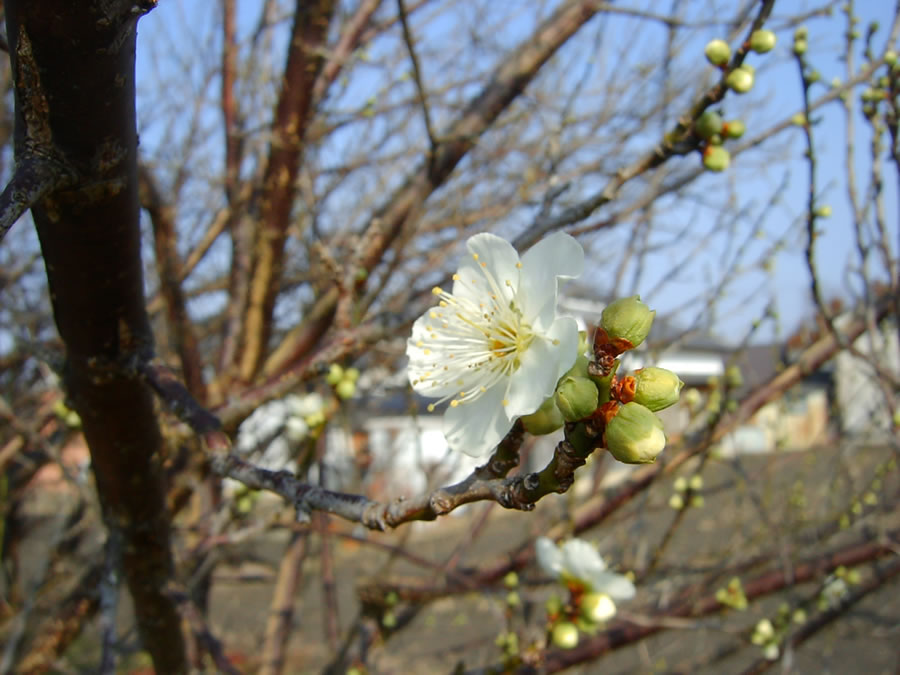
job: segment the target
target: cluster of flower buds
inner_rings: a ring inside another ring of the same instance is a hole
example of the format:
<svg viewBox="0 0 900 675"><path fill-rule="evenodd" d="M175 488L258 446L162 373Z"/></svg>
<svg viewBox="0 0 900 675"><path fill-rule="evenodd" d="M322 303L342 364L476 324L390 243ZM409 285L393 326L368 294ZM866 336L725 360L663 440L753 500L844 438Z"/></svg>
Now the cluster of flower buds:
<svg viewBox="0 0 900 675"><path fill-rule="evenodd" d="M886 72L877 70L873 74L868 86L863 90L860 96L862 113L870 120L874 120L877 115L879 103L883 101L894 101L900 92L900 65L896 51L889 49L883 55L882 59Z"/></svg>
<svg viewBox="0 0 900 675"><path fill-rule="evenodd" d="M695 132L703 140L700 147L705 169L720 173L730 166L730 154L723 146L724 140L741 138L745 131L745 124L740 120L724 121L718 112L706 109L695 122ZM725 85L737 94L746 93L752 89L755 79L755 69L749 64L743 63L730 71L725 78ZM727 70L731 55L731 49L727 42L721 39L714 39L705 46L705 54L708 61L713 65L723 70ZM777 40L773 31L760 29L752 33L746 47L759 54L767 53L773 49Z"/></svg>
<svg viewBox="0 0 900 675"><path fill-rule="evenodd" d="M526 431L535 435L550 434L568 423L575 428L569 434L570 443L577 438L585 438L585 452L591 451L597 442L601 442L617 460L627 463L652 463L665 446L666 441L662 423L655 413L678 402L683 383L675 373L659 367L646 367L622 378L617 377L620 356L643 343L650 331L655 314L637 295L615 301L604 309L590 350L593 358L589 358L587 336L582 332L576 362L559 380L554 394L546 399L537 411L521 418Z"/></svg>
<svg viewBox="0 0 900 675"><path fill-rule="evenodd" d="M624 352L641 344L649 333L655 314L636 295L613 302L603 311L594 344L596 361L600 369L594 368L595 382L601 387L601 397L604 402L598 413L605 426L604 438L606 447L616 459L625 463L652 463L665 446L666 441L662 423L655 413L678 402L683 383L673 372L657 367L648 367L620 379L616 377L617 364L609 364L610 356L614 359Z"/></svg>
<svg viewBox="0 0 900 675"><path fill-rule="evenodd" d="M284 423L284 429L286 437L297 444L310 436L317 437L326 422L325 407L324 399L316 392L304 395L290 394L284 400L285 410L287 414Z"/></svg>
<svg viewBox="0 0 900 675"><path fill-rule="evenodd" d="M335 363L330 366L329 371L325 378L327 383L333 387L336 395L342 400L347 400L353 397L356 391L357 383L360 373L357 369L352 367L346 369Z"/></svg>
<svg viewBox="0 0 900 675"><path fill-rule="evenodd" d="M717 589L715 596L717 601L721 604L740 611L746 610L748 606L748 602L742 586L741 580L737 577L732 577L726 587Z"/></svg>

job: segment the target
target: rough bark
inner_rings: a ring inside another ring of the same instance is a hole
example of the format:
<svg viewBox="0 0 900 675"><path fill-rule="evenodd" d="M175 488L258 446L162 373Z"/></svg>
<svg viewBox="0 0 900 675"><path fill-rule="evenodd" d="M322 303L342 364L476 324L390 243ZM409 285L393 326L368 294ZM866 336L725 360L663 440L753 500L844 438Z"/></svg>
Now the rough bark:
<svg viewBox="0 0 900 675"><path fill-rule="evenodd" d="M139 633L159 673L187 672L179 615L165 590L173 569L162 471L163 445L151 392L139 375L139 366L152 357L152 336L145 308L141 260L137 179L134 68L137 18L155 5L155 0L96 0L74 3L64 0L14 0L6 3L8 35L15 82L16 116L15 145L17 163L31 157L48 158L65 179L31 206L45 262L56 325L66 347L65 387L81 417L107 527L119 531L123 541L122 568L134 601Z"/></svg>

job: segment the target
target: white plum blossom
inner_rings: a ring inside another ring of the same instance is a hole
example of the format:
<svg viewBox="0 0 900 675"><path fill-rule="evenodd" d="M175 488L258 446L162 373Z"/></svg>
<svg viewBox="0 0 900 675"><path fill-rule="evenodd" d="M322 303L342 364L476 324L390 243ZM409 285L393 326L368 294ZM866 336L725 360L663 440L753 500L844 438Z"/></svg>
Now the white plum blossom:
<svg viewBox="0 0 900 675"><path fill-rule="evenodd" d="M576 586L585 592L608 596L610 603L604 603L603 615L605 620L615 614L614 603L633 598L636 590L633 584L627 577L608 571L606 564L594 546L583 540L575 538L568 540L560 547L547 537L539 537L535 544L537 562L544 572L569 586Z"/></svg>
<svg viewBox="0 0 900 675"><path fill-rule="evenodd" d="M442 427L449 446L474 456L487 454L500 442L518 417L534 412L553 391L558 380L575 362L578 343L577 323L573 318L557 316L558 280L580 276L585 258L581 246L570 236L559 232L542 240L520 257L510 243L497 236L483 232L466 241L469 254L453 277L452 291L434 288L433 292L440 302L416 321L406 349L409 360L408 376L413 387L420 394L438 399L437 404L449 401Z"/></svg>

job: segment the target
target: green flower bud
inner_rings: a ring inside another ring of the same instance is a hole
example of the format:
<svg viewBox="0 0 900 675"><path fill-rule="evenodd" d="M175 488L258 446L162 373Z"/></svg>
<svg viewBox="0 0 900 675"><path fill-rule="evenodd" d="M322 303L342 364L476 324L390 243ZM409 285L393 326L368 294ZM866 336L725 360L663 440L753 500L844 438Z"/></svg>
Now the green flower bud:
<svg viewBox="0 0 900 675"><path fill-rule="evenodd" d="M654 462L665 446L666 440L662 423L655 414L642 405L633 401L622 406L606 427L605 438L607 449L620 462L632 464Z"/></svg>
<svg viewBox="0 0 900 675"><path fill-rule="evenodd" d="M512 608L517 607L521 604L521 599L517 591L510 591L506 597L506 605Z"/></svg>
<svg viewBox="0 0 900 675"><path fill-rule="evenodd" d="M885 63L889 66L893 66L898 62L898 58L897 53L893 50L887 50L883 57Z"/></svg>
<svg viewBox="0 0 900 675"><path fill-rule="evenodd" d="M713 146L718 146L722 145L723 141L721 134L713 134L708 140L709 144Z"/></svg>
<svg viewBox="0 0 900 675"><path fill-rule="evenodd" d="M705 48L705 53L706 57L712 65L719 66L725 65L729 60L731 53L728 43L720 39L714 39L707 44Z"/></svg>
<svg viewBox="0 0 900 675"><path fill-rule="evenodd" d="M727 138L734 139L740 138L744 135L746 128L744 122L738 119L734 119L724 124L723 128L723 132Z"/></svg>
<svg viewBox="0 0 900 675"><path fill-rule="evenodd" d="M395 628L397 624L397 619L394 613L389 611L383 614L381 623L384 628L390 629Z"/></svg>
<svg viewBox="0 0 900 675"><path fill-rule="evenodd" d="M345 370L344 375L344 379L348 380L355 383L358 379L360 375L360 371L354 367L352 367Z"/></svg>
<svg viewBox="0 0 900 675"><path fill-rule="evenodd" d="M808 37L808 29L804 26L799 26L795 31L793 36L795 41L800 40L806 40Z"/></svg>
<svg viewBox="0 0 900 675"><path fill-rule="evenodd" d="M347 400L353 397L356 391L356 383L348 379L341 379L335 387L335 392L340 399Z"/></svg>
<svg viewBox="0 0 900 675"><path fill-rule="evenodd" d="M695 388L691 388L686 392L685 396L685 400L688 406L692 409L699 407L702 401L702 395L699 390Z"/></svg>
<svg viewBox="0 0 900 675"><path fill-rule="evenodd" d="M579 355L583 355L587 353L590 345L586 331L579 331L579 338L577 352L575 352Z"/></svg>
<svg viewBox="0 0 900 675"><path fill-rule="evenodd" d="M756 30L751 34L750 41L750 49L761 54L771 51L776 44L776 36L771 30Z"/></svg>
<svg viewBox="0 0 900 675"><path fill-rule="evenodd" d="M815 209L814 213L817 217L822 218L827 218L831 216L832 212L830 205L823 205Z"/></svg>
<svg viewBox="0 0 900 675"><path fill-rule="evenodd" d="M562 427L565 421L563 415L557 406L556 399L556 394L547 398L537 411L521 418L525 428L531 435L544 435L552 433Z"/></svg>
<svg viewBox="0 0 900 675"><path fill-rule="evenodd" d="M610 596L604 593L587 593L581 598L580 613L583 619L594 624L606 622L616 614L616 607Z"/></svg>
<svg viewBox="0 0 900 675"><path fill-rule="evenodd" d="M641 301L639 294L628 298L619 299L608 305L602 312L600 325L611 341L618 339L623 339L629 342L632 348L639 346L646 338L650 331L656 312Z"/></svg>
<svg viewBox="0 0 900 675"><path fill-rule="evenodd" d="M518 586L519 580L517 573L515 571L511 571L504 576L503 583L507 588L512 589L516 588Z"/></svg>
<svg viewBox="0 0 900 675"><path fill-rule="evenodd" d="M684 508L684 501L683 497L679 494L674 494L669 497L668 505L674 510L680 510Z"/></svg>
<svg viewBox="0 0 900 675"><path fill-rule="evenodd" d="M315 411L317 412L312 412L303 418L305 420L309 427L314 428L323 425L326 421L325 415L323 411Z"/></svg>
<svg viewBox="0 0 900 675"><path fill-rule="evenodd" d="M571 649L578 645L579 637L577 628L573 623L565 621L557 623L553 628L551 635L552 643L557 647L564 649Z"/></svg>
<svg viewBox="0 0 900 675"><path fill-rule="evenodd" d="M806 39L795 39L793 46L793 50L794 54L798 55L802 55L806 53L808 46Z"/></svg>
<svg viewBox="0 0 900 675"><path fill-rule="evenodd" d="M804 113L798 113L793 114L790 121L793 125L798 126L805 126L807 122L806 117Z"/></svg>
<svg viewBox="0 0 900 675"><path fill-rule="evenodd" d="M817 70L813 70L806 75L805 78L808 83L813 83L818 82L821 78L821 73Z"/></svg>
<svg viewBox="0 0 900 675"><path fill-rule="evenodd" d="M591 415L598 408L598 393L597 388L593 381L586 377L565 377L558 388L556 395L556 402L559 410L567 422L575 422Z"/></svg>
<svg viewBox="0 0 900 675"><path fill-rule="evenodd" d="M563 376L561 379L568 377L587 377L588 373L588 367L589 361L588 357L581 352L579 352L573 365Z"/></svg>
<svg viewBox="0 0 900 675"><path fill-rule="evenodd" d="M547 614L551 617L560 613L563 607L561 599L557 595L552 595L545 601L545 607Z"/></svg>
<svg viewBox="0 0 900 675"><path fill-rule="evenodd" d="M642 405L652 412L659 411L677 403L679 399L680 392L684 384L673 371L657 367L646 367L636 372L634 376L636 383L634 401Z"/></svg>
<svg viewBox="0 0 900 675"><path fill-rule="evenodd" d="M744 379L740 367L736 365L732 365L727 368L724 376L727 386L731 388L738 388L744 385Z"/></svg>
<svg viewBox="0 0 900 675"><path fill-rule="evenodd" d="M710 171L719 172L726 170L730 164L730 153L725 148L717 146L711 146L706 149L703 154L703 163L705 168Z"/></svg>
<svg viewBox="0 0 900 675"><path fill-rule="evenodd" d="M327 383L332 386L336 386L343 378L344 374L343 368L338 364L335 363L330 365L329 371L325 378Z"/></svg>
<svg viewBox="0 0 900 675"><path fill-rule="evenodd" d="M713 135L718 134L722 131L723 121L720 115L712 110L706 110L697 120L695 124L695 129L697 133L701 138L708 139Z"/></svg>
<svg viewBox="0 0 900 675"><path fill-rule="evenodd" d="M726 77L726 85L736 93L741 94L748 92L753 87L754 81L754 74L744 66L735 69Z"/></svg>

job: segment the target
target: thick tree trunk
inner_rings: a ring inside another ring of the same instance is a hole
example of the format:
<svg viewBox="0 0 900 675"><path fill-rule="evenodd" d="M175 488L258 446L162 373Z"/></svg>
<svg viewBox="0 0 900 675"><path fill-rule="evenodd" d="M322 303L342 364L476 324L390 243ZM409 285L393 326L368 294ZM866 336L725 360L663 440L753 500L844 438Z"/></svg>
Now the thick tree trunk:
<svg viewBox="0 0 900 675"><path fill-rule="evenodd" d="M7 0L6 5L9 46L16 86L16 164L35 163L48 184L32 210L42 248L57 327L66 347L65 387L81 417L88 446L107 527L120 531L123 541L122 566L134 603L140 633L159 673L178 673L187 671L179 614L165 589L173 571L169 526L161 467L163 446L151 392L139 375L139 367L153 355L152 334L145 309L141 259L137 181L134 67L137 18L154 6L156 0Z"/></svg>

